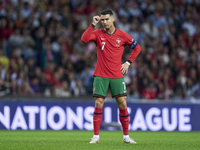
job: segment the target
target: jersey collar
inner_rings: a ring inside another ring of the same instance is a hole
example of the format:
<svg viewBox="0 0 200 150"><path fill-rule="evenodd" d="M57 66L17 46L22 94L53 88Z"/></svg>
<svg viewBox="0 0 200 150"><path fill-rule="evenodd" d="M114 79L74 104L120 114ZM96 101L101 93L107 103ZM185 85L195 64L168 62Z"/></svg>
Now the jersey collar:
<svg viewBox="0 0 200 150"><path fill-rule="evenodd" d="M112 34L111 34L105 31L105 30L104 28L104 32L109 35L111 35L115 33L116 31L116 27L114 31Z"/></svg>

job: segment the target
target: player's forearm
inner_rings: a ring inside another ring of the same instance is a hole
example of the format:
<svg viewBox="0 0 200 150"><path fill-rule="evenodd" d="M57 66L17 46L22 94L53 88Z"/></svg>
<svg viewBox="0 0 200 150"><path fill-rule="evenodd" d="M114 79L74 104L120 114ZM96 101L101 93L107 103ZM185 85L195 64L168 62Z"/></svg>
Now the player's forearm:
<svg viewBox="0 0 200 150"><path fill-rule="evenodd" d="M137 45L133 50L129 58L128 57L128 62L131 63L134 61L139 54L141 50L141 48L139 44L137 44Z"/></svg>
<svg viewBox="0 0 200 150"><path fill-rule="evenodd" d="M89 36L90 38L93 30L94 30L94 26L92 25L90 25L82 35L81 37L81 41L85 43L89 42L90 40Z"/></svg>

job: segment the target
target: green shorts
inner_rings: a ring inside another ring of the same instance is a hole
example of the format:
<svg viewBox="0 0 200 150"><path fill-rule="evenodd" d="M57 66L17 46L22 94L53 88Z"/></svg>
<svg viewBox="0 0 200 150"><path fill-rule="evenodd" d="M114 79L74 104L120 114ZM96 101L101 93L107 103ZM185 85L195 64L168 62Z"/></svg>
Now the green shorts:
<svg viewBox="0 0 200 150"><path fill-rule="evenodd" d="M120 78L114 79L107 78L95 76L94 78L93 87L93 96L95 96L105 98L107 94L108 89L109 87L113 98L115 98L121 96L127 96L127 92L126 87L124 80L124 78Z"/></svg>

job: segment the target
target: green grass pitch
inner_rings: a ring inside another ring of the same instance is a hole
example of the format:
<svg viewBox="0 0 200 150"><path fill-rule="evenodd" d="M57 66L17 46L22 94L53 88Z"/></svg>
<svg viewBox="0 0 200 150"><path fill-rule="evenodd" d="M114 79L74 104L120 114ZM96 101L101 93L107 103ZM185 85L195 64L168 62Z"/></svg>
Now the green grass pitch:
<svg viewBox="0 0 200 150"><path fill-rule="evenodd" d="M169 132L161 131L157 132L145 131L130 131L129 134L138 144L127 144L123 143L122 138L122 131L100 131L100 143L96 144L89 144L90 139L93 135L93 131L77 131L79 130L71 131L62 130L60 131L52 131L54 130L42 131L38 130L34 131L29 131L15 130L17 131L0 130L0 150L200 150L200 132Z"/></svg>

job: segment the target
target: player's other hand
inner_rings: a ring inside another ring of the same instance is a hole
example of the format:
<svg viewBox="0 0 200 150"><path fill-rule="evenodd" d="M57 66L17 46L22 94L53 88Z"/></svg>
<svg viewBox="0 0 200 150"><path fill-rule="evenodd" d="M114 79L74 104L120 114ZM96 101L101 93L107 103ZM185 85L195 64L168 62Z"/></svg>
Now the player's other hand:
<svg viewBox="0 0 200 150"><path fill-rule="evenodd" d="M92 24L95 25L100 21L101 17L97 15L98 16L94 16L93 19L93 20Z"/></svg>
<svg viewBox="0 0 200 150"><path fill-rule="evenodd" d="M129 64L125 63L123 65L122 63L121 70L123 74L127 74L128 72Z"/></svg>

